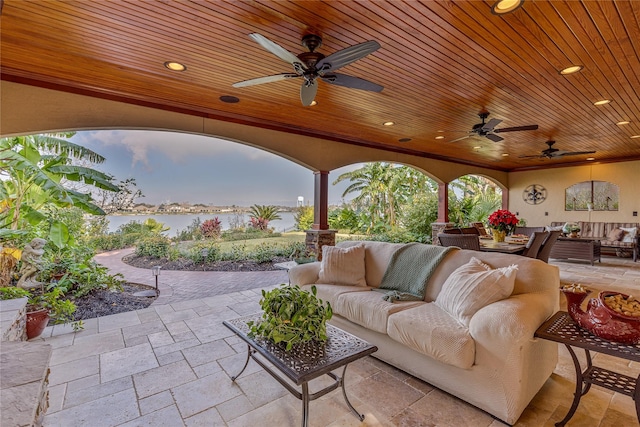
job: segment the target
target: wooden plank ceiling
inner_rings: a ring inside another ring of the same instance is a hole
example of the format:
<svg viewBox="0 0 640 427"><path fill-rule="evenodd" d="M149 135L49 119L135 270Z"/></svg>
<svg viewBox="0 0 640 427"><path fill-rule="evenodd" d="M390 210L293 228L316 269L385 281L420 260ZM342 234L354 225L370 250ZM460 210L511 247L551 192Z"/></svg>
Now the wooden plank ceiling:
<svg viewBox="0 0 640 427"><path fill-rule="evenodd" d="M261 126L504 170L516 170L584 163L589 155L568 156L554 159L523 159L518 156L539 154L548 139L557 141L555 147L565 151L595 151L596 162L640 159L640 126L640 1L526 1L521 9L500 17L489 12L493 1L242 1L39 1L5 0L2 12L1 45L1 70L3 79L133 102ZM385 87L379 94L319 82L316 107L302 107L298 94L302 78L242 88L232 88L234 82L293 70L247 36L258 32L296 55L306 50L300 44L301 37L311 33L321 36L324 44L317 50L325 55L371 39L382 44L378 51L341 69L341 73L364 78ZM473 127L481 110L502 121L496 128L538 124L539 130L503 133L504 141L496 143L478 135L453 143ZM170 59L187 65L185 72L170 72L162 64ZM576 64L585 66L581 72L565 77L558 70ZM241 101L232 105L220 101L220 95L237 96ZM592 103L607 98L613 102L599 107ZM395 126L382 126L387 121L395 121Z"/></svg>

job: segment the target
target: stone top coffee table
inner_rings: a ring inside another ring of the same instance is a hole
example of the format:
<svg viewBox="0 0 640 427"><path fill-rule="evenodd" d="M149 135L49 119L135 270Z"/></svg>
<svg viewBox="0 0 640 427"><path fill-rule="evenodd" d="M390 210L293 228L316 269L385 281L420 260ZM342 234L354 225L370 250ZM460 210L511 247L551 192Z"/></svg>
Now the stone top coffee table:
<svg viewBox="0 0 640 427"><path fill-rule="evenodd" d="M298 399L303 401L302 427L308 426L309 403L341 386L345 401L350 409L361 421L365 418L351 405L346 393L344 381L347 365L352 362L375 352L377 348L367 342L332 325L327 325L328 342L321 344L313 342L298 345L289 351L285 351L284 347L267 340L259 338L252 339L247 336L249 329L247 321L261 321L261 313L222 322L225 326L232 330L235 334L247 343L248 349L247 359L241 371L230 379L234 382L246 368L250 359L254 360ZM319 391L309 394L308 382L323 375L327 375L334 379L333 383ZM301 386L301 392L275 372L273 368L277 369L297 386ZM341 377L331 371L343 367ZM272 365L266 364L265 359Z"/></svg>

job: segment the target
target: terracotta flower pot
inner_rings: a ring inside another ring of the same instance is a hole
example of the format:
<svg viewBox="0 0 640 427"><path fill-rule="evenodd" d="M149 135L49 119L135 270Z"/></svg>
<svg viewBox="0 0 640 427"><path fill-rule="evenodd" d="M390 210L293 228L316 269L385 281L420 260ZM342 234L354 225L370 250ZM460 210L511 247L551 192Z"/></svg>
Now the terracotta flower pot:
<svg viewBox="0 0 640 427"><path fill-rule="evenodd" d="M48 323L49 319L49 310L45 308L35 311L27 312L26 317L26 328L27 338L30 339L35 338L41 335Z"/></svg>

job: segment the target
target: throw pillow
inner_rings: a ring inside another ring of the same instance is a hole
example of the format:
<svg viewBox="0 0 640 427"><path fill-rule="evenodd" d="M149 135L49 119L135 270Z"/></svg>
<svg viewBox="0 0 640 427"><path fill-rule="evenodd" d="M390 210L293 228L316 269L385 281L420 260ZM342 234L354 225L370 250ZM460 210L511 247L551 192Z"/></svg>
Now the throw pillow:
<svg viewBox="0 0 640 427"><path fill-rule="evenodd" d="M513 291L516 275L518 268L516 264L506 267L493 269L473 256L468 263L458 268L448 277L434 303L446 311L464 325L468 327L472 316L480 309L492 303L509 297Z"/></svg>
<svg viewBox="0 0 640 427"><path fill-rule="evenodd" d="M545 231L562 231L564 226L565 225L562 225L558 226L545 226Z"/></svg>
<svg viewBox="0 0 640 427"><path fill-rule="evenodd" d="M333 246L323 246L321 266L319 273L319 278L317 283L342 285L361 286L366 286L365 273L365 248L363 244L359 244L346 248L341 248Z"/></svg>
<svg viewBox="0 0 640 427"><path fill-rule="evenodd" d="M637 232L637 227L633 227L627 228L621 227L620 229L625 232L625 233L621 241L624 242L629 243L633 243L635 240Z"/></svg>
<svg viewBox="0 0 640 427"><path fill-rule="evenodd" d="M619 228L614 228L614 229L610 231L607 237L607 240L614 241L621 241L625 235L626 233L625 231Z"/></svg>

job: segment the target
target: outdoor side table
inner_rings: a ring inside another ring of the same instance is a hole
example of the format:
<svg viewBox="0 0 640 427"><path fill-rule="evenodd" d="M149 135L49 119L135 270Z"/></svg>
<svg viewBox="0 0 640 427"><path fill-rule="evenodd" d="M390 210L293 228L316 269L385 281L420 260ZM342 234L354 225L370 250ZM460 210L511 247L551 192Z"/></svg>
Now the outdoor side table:
<svg viewBox="0 0 640 427"><path fill-rule="evenodd" d="M560 311L544 323L535 333L536 337L564 344L568 350L573 360L576 374L576 386L572 406L563 420L554 425L563 427L573 416L583 395L589 391L592 384L632 397L635 402L637 416L640 421L640 376L635 378L593 365L590 351L606 354L628 360L640 362L640 345L630 345L618 343L601 338L582 328L573 320L567 312ZM583 348L586 356L586 367L584 372L572 347Z"/></svg>
<svg viewBox="0 0 640 427"><path fill-rule="evenodd" d="M309 402L318 398L340 387L348 407L360 420L364 420L364 415L360 414L351 404L346 394L344 379L348 364L373 353L377 351L377 347L349 333L331 325L327 325L328 342L321 344L313 342L298 345L286 352L283 346L277 345L268 340L257 337L253 339L247 336L249 329L246 322L261 320L262 313L251 315L223 322L224 325L230 329L247 344L247 358L243 367L239 373L231 378L233 382L244 372L251 358L291 393L303 403L302 419L302 427L308 426ZM335 381L319 391L309 394L308 382L323 375L328 375ZM275 372L273 368L277 369L296 385L301 387L301 392ZM343 367L341 376L335 375L332 371ZM267 364L264 359L272 365Z"/></svg>

